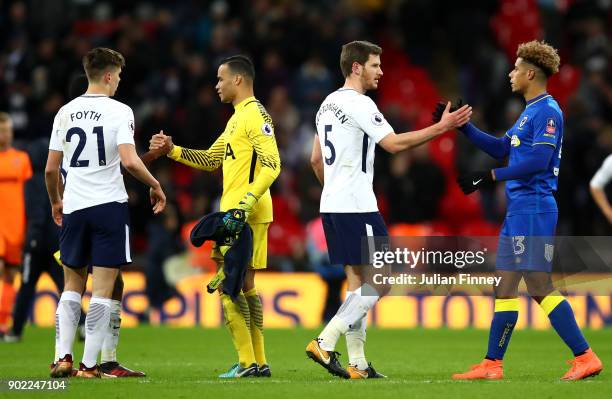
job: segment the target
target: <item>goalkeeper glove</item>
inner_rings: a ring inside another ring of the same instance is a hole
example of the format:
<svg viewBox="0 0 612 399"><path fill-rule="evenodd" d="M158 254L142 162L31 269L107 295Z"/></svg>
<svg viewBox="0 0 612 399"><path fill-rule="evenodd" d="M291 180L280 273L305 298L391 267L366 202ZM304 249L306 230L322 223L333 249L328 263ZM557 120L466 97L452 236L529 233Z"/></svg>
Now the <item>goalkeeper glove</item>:
<svg viewBox="0 0 612 399"><path fill-rule="evenodd" d="M490 170L485 171L471 172L461 176L457 180L463 192L467 195L484 187L492 185L494 181Z"/></svg>
<svg viewBox="0 0 612 399"><path fill-rule="evenodd" d="M240 201L237 207L227 211L223 218L223 223L227 231L231 234L238 234L243 228L253 207L256 203L258 199L251 192L247 192L243 198Z"/></svg>
<svg viewBox="0 0 612 399"><path fill-rule="evenodd" d="M432 121L433 123L437 123L440 121L446 107L447 103L445 102L439 101L441 102L438 102L435 109L432 113ZM456 105L451 105L449 112L454 112L456 111L464 105L462 99L459 99ZM463 126L458 127L462 129Z"/></svg>

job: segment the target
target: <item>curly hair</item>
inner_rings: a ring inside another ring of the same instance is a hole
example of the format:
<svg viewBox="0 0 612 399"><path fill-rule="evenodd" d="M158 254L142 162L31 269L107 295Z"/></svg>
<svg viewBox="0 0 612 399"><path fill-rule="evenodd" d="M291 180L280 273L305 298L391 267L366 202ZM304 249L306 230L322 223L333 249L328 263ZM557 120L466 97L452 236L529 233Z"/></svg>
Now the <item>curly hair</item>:
<svg viewBox="0 0 612 399"><path fill-rule="evenodd" d="M534 40L519 45L517 51L517 56L541 69L547 77L549 77L558 72L560 63L560 58L556 49L543 41Z"/></svg>

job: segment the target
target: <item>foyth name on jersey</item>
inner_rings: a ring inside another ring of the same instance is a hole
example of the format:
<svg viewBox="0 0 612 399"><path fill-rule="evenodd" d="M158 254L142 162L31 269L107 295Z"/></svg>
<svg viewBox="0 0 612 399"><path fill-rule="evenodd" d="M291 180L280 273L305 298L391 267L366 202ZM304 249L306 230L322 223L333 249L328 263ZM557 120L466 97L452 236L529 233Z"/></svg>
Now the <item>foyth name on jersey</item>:
<svg viewBox="0 0 612 399"><path fill-rule="evenodd" d="M78 111L75 113L71 113L70 115L71 121L83 119L89 119L99 121L102 114L100 113L95 112L95 111L88 110L86 111Z"/></svg>

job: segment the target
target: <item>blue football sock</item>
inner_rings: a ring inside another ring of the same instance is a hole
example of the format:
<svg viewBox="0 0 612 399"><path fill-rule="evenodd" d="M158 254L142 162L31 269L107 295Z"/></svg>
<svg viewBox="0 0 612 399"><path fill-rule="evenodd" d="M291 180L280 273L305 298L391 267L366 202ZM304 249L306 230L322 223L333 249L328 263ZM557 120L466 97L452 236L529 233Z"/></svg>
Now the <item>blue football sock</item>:
<svg viewBox="0 0 612 399"><path fill-rule="evenodd" d="M552 325L558 334L572 351L575 356L579 355L586 351L589 347L587 342L576 322L574 313L569 303L560 293L556 292L549 295L541 301L540 305L548 316Z"/></svg>
<svg viewBox="0 0 612 399"><path fill-rule="evenodd" d="M487 354L485 358L502 360L507 348L514 328L518 319L518 312L519 302L518 298L513 298L509 299L495 299L495 311L493 319L491 323Z"/></svg>

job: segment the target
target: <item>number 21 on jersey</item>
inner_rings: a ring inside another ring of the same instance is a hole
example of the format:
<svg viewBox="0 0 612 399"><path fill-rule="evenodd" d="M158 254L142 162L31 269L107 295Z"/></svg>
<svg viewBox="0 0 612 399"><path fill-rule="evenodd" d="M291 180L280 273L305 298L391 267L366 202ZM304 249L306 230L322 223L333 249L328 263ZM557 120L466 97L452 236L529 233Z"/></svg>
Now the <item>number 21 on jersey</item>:
<svg viewBox="0 0 612 399"><path fill-rule="evenodd" d="M78 143L72 156L70 162L70 167L89 167L89 160L80 160L79 158L87 142L87 134L81 127L72 127L67 131L66 138L66 142L71 142L74 135L78 136ZM103 126L97 126L93 128L93 134L97 136L98 164L100 166L106 166L106 158L104 142Z"/></svg>

